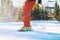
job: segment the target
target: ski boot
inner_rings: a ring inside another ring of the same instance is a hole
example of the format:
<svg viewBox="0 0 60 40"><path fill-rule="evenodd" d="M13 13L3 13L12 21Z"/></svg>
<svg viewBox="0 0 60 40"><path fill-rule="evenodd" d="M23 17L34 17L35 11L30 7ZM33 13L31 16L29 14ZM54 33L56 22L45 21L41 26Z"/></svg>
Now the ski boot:
<svg viewBox="0 0 60 40"><path fill-rule="evenodd" d="M25 26L23 27L19 30L17 31L30 31L32 29L29 27Z"/></svg>

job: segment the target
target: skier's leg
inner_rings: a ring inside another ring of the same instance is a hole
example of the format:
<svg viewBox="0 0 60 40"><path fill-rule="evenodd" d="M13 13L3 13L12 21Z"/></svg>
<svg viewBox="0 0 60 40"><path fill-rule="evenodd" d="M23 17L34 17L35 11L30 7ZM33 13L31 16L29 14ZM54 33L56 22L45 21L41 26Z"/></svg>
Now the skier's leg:
<svg viewBox="0 0 60 40"><path fill-rule="evenodd" d="M35 2L27 2L25 3L24 12L24 25L28 27L32 27L30 25L30 13L35 4Z"/></svg>
<svg viewBox="0 0 60 40"><path fill-rule="evenodd" d="M30 22L30 13L35 4L34 0L33 2L25 2L24 11L24 27L21 28L21 31L30 30L31 29Z"/></svg>

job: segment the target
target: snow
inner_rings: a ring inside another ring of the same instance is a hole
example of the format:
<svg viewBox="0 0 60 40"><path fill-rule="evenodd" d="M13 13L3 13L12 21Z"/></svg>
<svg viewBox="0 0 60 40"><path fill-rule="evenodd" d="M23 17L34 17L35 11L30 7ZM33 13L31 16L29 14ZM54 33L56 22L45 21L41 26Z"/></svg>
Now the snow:
<svg viewBox="0 0 60 40"><path fill-rule="evenodd" d="M31 21L32 31L22 32L18 32L17 30L21 28L22 26L23 28L23 22L10 22L4 23L0 23L0 39L3 40L60 40L60 22L54 21Z"/></svg>
<svg viewBox="0 0 60 40"><path fill-rule="evenodd" d="M33 27L32 28L37 31L49 32L56 33L60 34L60 24L48 24L44 23L46 24L41 24L37 26Z"/></svg>

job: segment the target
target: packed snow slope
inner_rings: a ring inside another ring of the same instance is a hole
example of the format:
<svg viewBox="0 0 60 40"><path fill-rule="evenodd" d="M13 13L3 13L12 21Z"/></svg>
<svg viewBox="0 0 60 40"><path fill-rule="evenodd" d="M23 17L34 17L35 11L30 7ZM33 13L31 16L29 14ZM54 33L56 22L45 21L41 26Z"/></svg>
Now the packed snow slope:
<svg viewBox="0 0 60 40"><path fill-rule="evenodd" d="M0 40L60 40L60 22L54 21L42 21L38 20L40 21L31 21L32 30L31 31L27 31L23 32L22 31L18 32L18 28L19 29L24 26L23 23L24 22L9 22L5 23L7 22L1 23L0 24Z"/></svg>

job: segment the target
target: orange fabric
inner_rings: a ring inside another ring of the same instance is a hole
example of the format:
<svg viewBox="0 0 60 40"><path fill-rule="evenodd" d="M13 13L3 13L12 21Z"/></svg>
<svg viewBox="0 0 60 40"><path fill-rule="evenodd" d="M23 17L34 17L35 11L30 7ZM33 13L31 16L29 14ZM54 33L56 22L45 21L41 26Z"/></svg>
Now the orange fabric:
<svg viewBox="0 0 60 40"><path fill-rule="evenodd" d="M24 7L24 26L31 27L30 24L30 13L35 4L35 1L29 2L26 1Z"/></svg>

